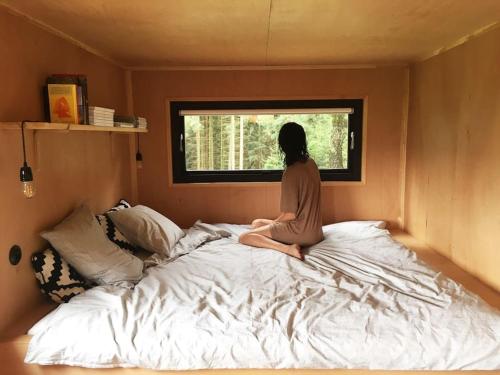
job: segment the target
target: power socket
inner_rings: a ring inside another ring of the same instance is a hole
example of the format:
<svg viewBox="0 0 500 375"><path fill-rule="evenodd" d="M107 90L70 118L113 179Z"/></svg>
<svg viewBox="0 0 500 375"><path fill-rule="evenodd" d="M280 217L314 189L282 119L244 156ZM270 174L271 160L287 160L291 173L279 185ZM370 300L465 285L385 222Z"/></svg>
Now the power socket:
<svg viewBox="0 0 500 375"><path fill-rule="evenodd" d="M11 265L17 265L20 261L22 257L22 251L20 246L16 245L15 245L13 246L12 246L9 252L9 261Z"/></svg>

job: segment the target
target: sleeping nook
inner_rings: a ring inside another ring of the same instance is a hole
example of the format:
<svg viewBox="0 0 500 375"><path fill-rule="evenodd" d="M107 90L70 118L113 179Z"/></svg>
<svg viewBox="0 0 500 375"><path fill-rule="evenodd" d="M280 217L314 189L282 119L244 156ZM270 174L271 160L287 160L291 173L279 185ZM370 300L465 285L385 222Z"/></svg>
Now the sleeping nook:
<svg viewBox="0 0 500 375"><path fill-rule="evenodd" d="M500 0L88 0L84 1L0 0L0 374L5 375L91 375L124 374L331 375L500 373Z"/></svg>

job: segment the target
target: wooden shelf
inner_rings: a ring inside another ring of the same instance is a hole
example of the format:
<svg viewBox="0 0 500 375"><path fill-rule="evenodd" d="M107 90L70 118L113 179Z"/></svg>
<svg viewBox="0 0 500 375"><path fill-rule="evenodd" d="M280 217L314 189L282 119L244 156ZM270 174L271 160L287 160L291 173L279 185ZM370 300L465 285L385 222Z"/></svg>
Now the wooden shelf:
<svg viewBox="0 0 500 375"><path fill-rule="evenodd" d="M63 123L34 122L33 122L26 122L25 129L30 130L57 131L93 131L104 132L129 133L147 133L148 129L138 128L110 127L106 126L86 125ZM0 122L0 130L21 130L21 122Z"/></svg>

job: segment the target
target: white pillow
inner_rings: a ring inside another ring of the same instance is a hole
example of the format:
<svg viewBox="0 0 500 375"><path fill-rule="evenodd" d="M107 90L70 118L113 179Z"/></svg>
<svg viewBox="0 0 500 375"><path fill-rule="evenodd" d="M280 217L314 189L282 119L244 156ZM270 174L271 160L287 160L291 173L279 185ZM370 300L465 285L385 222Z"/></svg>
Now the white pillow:
<svg viewBox="0 0 500 375"><path fill-rule="evenodd" d="M142 278L143 262L138 258L128 253L122 251L106 237L94 215L87 206L81 206L72 213L53 229L41 233L42 237L50 242L66 261L70 264L85 278L101 285L109 284L129 286Z"/></svg>
<svg viewBox="0 0 500 375"><path fill-rule="evenodd" d="M174 223L166 217L146 206L138 205L134 207L108 213L109 217L128 240L148 251L164 255L170 258L172 250L178 241L184 236L184 232Z"/></svg>

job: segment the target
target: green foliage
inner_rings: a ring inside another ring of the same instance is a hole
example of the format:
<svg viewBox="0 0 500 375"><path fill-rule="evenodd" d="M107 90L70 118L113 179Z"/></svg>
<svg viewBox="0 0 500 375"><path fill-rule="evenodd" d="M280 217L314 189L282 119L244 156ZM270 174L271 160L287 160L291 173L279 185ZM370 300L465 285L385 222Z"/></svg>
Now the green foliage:
<svg viewBox="0 0 500 375"><path fill-rule="evenodd" d="M277 140L280 128L284 123L292 121L299 123L304 127L307 137L310 155L316 162L320 169L338 169L347 168L348 134L348 114L282 114L278 115L258 115L254 116L236 115L185 116L185 136L186 164L187 170L218 170L283 169L283 158L279 151Z"/></svg>

